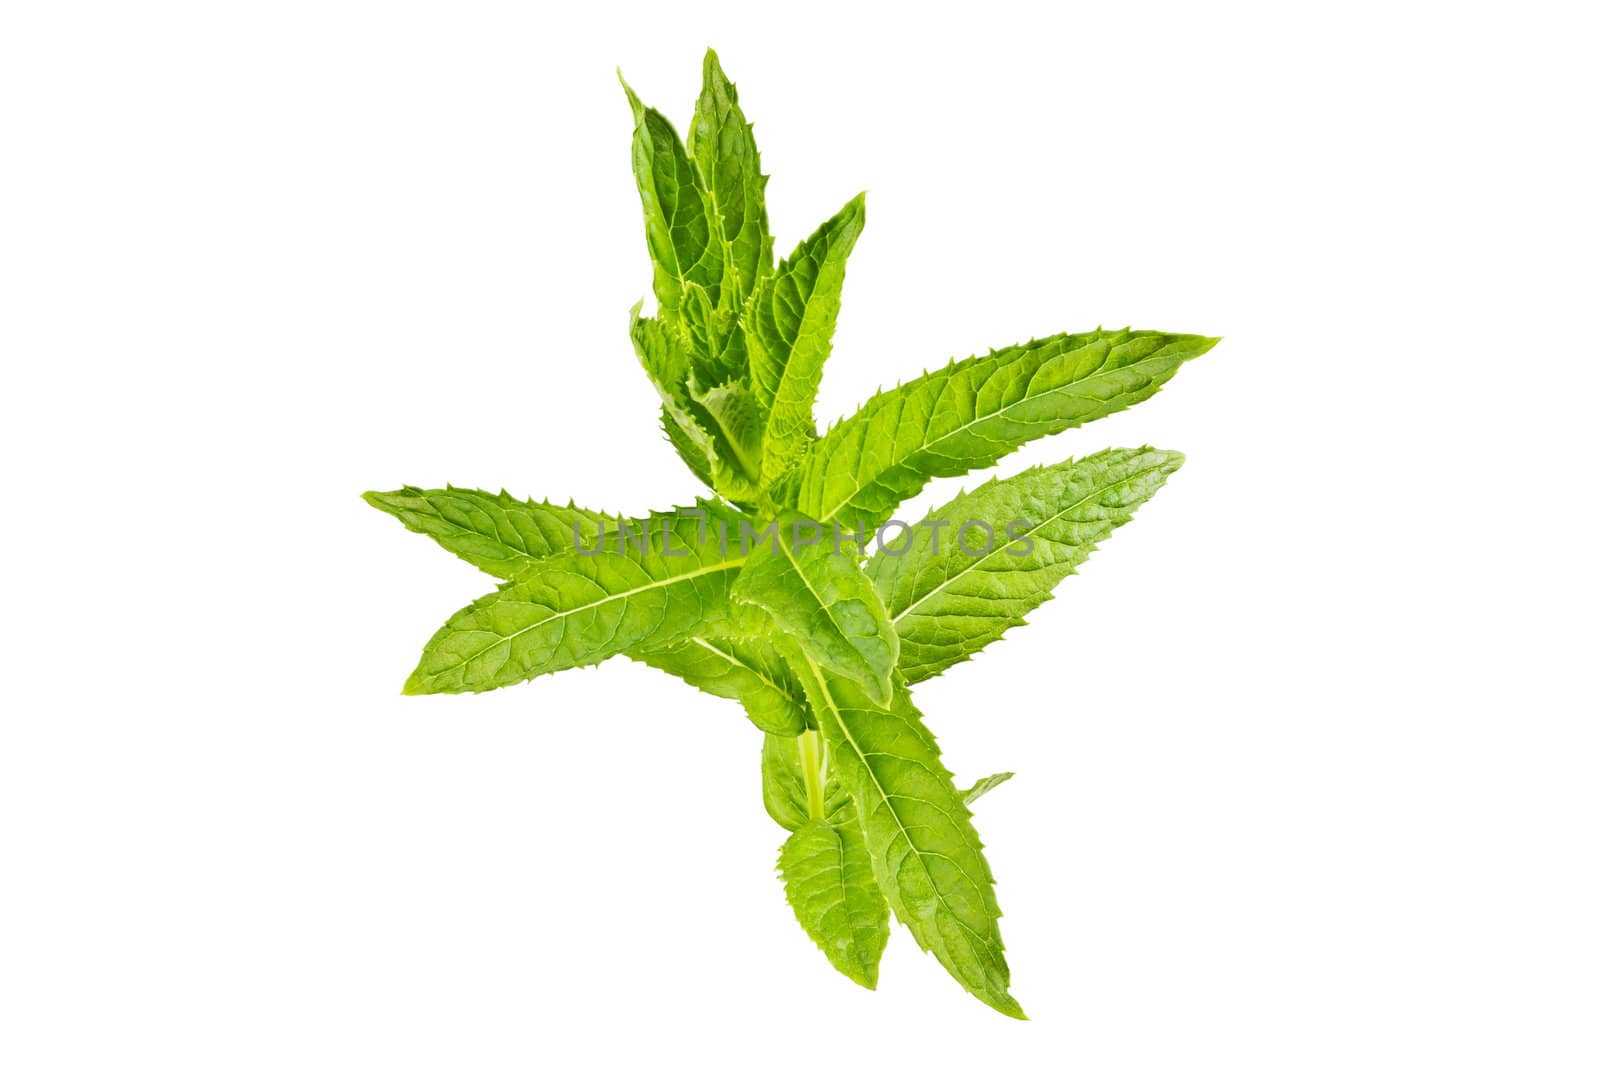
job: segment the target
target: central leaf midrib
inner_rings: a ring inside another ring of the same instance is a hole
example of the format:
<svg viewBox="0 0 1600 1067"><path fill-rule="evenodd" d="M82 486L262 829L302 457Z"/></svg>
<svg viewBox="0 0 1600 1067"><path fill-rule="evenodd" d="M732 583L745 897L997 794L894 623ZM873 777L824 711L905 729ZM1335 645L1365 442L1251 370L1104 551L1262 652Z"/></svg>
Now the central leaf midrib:
<svg viewBox="0 0 1600 1067"><path fill-rule="evenodd" d="M446 670L454 670L476 660L490 650L549 623L567 618L579 612L597 608L607 603L695 578L741 564L742 558L722 562L635 587L603 597L575 608L553 613L513 632L502 636L497 635L497 640L452 665ZM433 677L447 672L438 670ZM525 577L522 581L532 580Z"/></svg>
<svg viewBox="0 0 1600 1067"><path fill-rule="evenodd" d="M742 668L752 674L765 686L791 702L794 702L794 695L781 687L777 682L763 671L701 637L690 638L691 643L697 644L729 663Z"/></svg>

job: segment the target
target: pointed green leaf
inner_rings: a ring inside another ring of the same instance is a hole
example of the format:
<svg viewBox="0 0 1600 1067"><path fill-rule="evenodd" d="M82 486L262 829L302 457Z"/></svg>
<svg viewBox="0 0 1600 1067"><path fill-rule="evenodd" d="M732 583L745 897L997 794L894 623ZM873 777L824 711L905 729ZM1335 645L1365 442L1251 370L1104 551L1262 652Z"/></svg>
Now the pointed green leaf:
<svg viewBox="0 0 1600 1067"><path fill-rule="evenodd" d="M802 655L796 664L827 743L830 761L855 802L878 883L896 914L926 951L930 951L964 988L1003 1014L1023 1019L1022 1009L1008 991L1010 978L998 925L1000 915L990 870L968 811L940 759L939 749L903 685L897 685L889 708L880 707L858 684L828 673Z"/></svg>
<svg viewBox="0 0 1600 1067"><path fill-rule="evenodd" d="M908 541L888 542L902 554L878 551L865 567L894 624L902 645L899 666L908 684L918 683L968 658L1024 620L1025 614L1052 597L1052 588L1085 561L1097 545L1131 517L1183 463L1181 453L1145 448L1108 450L1082 459L1030 470L1008 479L992 481L935 509L913 529Z"/></svg>
<svg viewBox="0 0 1600 1067"><path fill-rule="evenodd" d="M622 83L634 114L633 167L644 212L647 242L654 268L654 290L662 309L677 310L684 301L686 286L697 286L709 293L714 303L724 271L721 242L713 237L705 194L684 147L669 121L656 110L644 107L626 82Z"/></svg>
<svg viewBox="0 0 1600 1067"><path fill-rule="evenodd" d="M798 461L815 437L813 408L836 322L847 259L864 225L864 197L861 193L796 248L794 252L758 290L751 309L749 352L751 379L755 395L768 410L763 459L763 480L767 485L776 481Z"/></svg>
<svg viewBox="0 0 1600 1067"><path fill-rule="evenodd" d="M732 478L728 495L733 499L743 499L752 492L760 477L762 446L762 415L756 401L743 383L735 381L703 390L691 377L689 394L706 416L720 449L719 456L731 470L727 472Z"/></svg>
<svg viewBox="0 0 1600 1067"><path fill-rule="evenodd" d="M368 492L362 497L373 506L396 517L411 530L429 536L447 550L498 579L515 579L532 561L595 541L602 514L574 506L515 499L504 492L493 494L478 490L449 487L440 491L406 487L396 492Z"/></svg>
<svg viewBox="0 0 1600 1067"><path fill-rule="evenodd" d="M657 649L633 654L634 658L680 678L712 695L739 700L752 722L766 733L791 737L807 729L804 691L785 661L767 642L714 634L696 637Z"/></svg>
<svg viewBox="0 0 1600 1067"><path fill-rule="evenodd" d="M759 497L760 452L763 414L744 383L726 378L726 368L711 367L708 373L722 376L723 384L704 388L699 375L708 368L706 362L689 351L689 342L657 319L641 316L638 304L634 305L629 332L639 359L662 399L663 423L669 440L690 470L729 501L752 502Z"/></svg>
<svg viewBox="0 0 1600 1067"><path fill-rule="evenodd" d="M1014 776L1014 772L1001 772L978 780L968 789L961 791L963 802L970 806L972 802L979 798Z"/></svg>
<svg viewBox="0 0 1600 1067"><path fill-rule="evenodd" d="M872 586L851 550L837 551L830 534L802 516L788 515L774 523L775 535L769 541L752 545L752 555L731 591L735 600L767 610L777 628L791 636L815 659L837 673L858 682L881 703L889 702L892 673L898 654L898 639Z"/></svg>
<svg viewBox="0 0 1600 1067"><path fill-rule="evenodd" d="M630 315L630 335L636 354L662 401L662 423L669 441L689 469L708 487L717 488L713 468L717 461L716 445L711 432L698 418L688 392L688 382L692 373L690 357L685 343L664 327L659 320L639 315L642 302L634 305Z"/></svg>
<svg viewBox="0 0 1600 1067"><path fill-rule="evenodd" d="M836 424L809 452L799 471L795 507L826 522L836 519L852 528L862 524L875 527L891 517L897 505L917 493L931 478L954 476L991 465L1026 442L1111 414L1152 396L1187 361L1207 352L1218 339L1147 331L1096 332L1085 334L1062 334L965 360L875 396L853 415Z"/></svg>
<svg viewBox="0 0 1600 1067"><path fill-rule="evenodd" d="M629 333L638 359L663 399L683 404L687 396L687 383L692 372L691 354L686 343L669 331L659 320L641 315L642 299L630 309Z"/></svg>
<svg viewBox="0 0 1600 1067"><path fill-rule="evenodd" d="M597 663L615 654L645 650L679 641L726 614L728 589L742 560L733 549L724 555L714 537L701 538L704 527L699 516L685 513L651 515L644 549L636 539L645 536L645 521L626 524L627 537L610 523L591 555L568 553L534 561L512 583L459 611L428 643L404 691L409 694L490 690L567 668ZM728 514L717 505L702 502L697 506L718 517Z"/></svg>
<svg viewBox="0 0 1600 1067"><path fill-rule="evenodd" d="M837 970L868 989L876 987L879 962L888 937L888 907L875 879L871 860L860 827L854 819L835 824L821 819L810 819L793 832L780 851L779 867L788 899L801 926Z"/></svg>
<svg viewBox="0 0 1600 1067"><path fill-rule="evenodd" d="M691 472L707 487L715 490L715 478L711 469L712 458L709 452L702 449L704 431L694 427L685 426L668 406L664 405L661 413L660 422L666 438Z"/></svg>
<svg viewBox="0 0 1600 1067"><path fill-rule="evenodd" d="M688 136L688 152L697 167L708 196L713 234L720 240L727 269L724 304L741 307L761 277L771 272L772 242L768 234L764 190L767 179L760 172L760 161L751 128L739 106L736 89L722 70L715 52L708 49L703 64L703 85Z"/></svg>

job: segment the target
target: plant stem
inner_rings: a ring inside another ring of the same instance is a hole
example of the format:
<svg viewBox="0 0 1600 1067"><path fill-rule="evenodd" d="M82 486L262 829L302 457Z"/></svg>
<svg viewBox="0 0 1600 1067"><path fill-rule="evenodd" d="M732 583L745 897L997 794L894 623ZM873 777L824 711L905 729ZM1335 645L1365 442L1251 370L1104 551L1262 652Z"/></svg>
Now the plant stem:
<svg viewBox="0 0 1600 1067"><path fill-rule="evenodd" d="M826 752L819 732L808 729L797 738L803 777L805 785L808 816L817 819L825 818L824 793Z"/></svg>

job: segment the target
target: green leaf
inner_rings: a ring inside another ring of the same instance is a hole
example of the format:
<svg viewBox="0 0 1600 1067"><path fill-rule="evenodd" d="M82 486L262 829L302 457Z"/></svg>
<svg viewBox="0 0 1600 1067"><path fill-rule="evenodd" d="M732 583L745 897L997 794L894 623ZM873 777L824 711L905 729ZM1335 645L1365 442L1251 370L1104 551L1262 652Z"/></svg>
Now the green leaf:
<svg viewBox="0 0 1600 1067"><path fill-rule="evenodd" d="M740 701L751 721L765 733L793 737L808 728L804 690L782 657L766 641L720 635L695 636L684 641L653 650L632 654L636 659L671 674L711 694Z"/></svg>
<svg viewBox="0 0 1600 1067"><path fill-rule="evenodd" d="M762 756L763 800L770 815L792 833L780 856L780 869L790 902L802 926L840 971L869 988L875 987L877 963L887 938L887 905L876 883L853 801L827 763L827 747L815 730L793 738L765 737Z"/></svg>
<svg viewBox="0 0 1600 1067"><path fill-rule="evenodd" d="M751 312L749 359L752 385L756 396L768 411L763 454L763 484L773 484L795 464L816 437L812 411L837 318L847 259L864 225L864 192L852 200L801 244L756 293Z"/></svg>
<svg viewBox="0 0 1600 1067"><path fill-rule="evenodd" d="M640 316L638 303L631 312L630 335L637 355L662 400L662 421L669 440L691 471L725 498L744 503L759 497L760 452L763 414L744 383L726 379L723 384L703 389L698 377L705 364L689 353L688 342L656 319ZM720 374L724 371L713 367L709 373Z"/></svg>
<svg viewBox="0 0 1600 1067"><path fill-rule="evenodd" d="M737 328L733 310L716 304L715 297L699 285L690 284L685 287L681 308L662 308L662 319L687 342L694 373L702 389L742 379L748 362L743 332Z"/></svg>
<svg viewBox="0 0 1600 1067"><path fill-rule="evenodd" d="M642 299L630 309L629 334L639 361L664 401L678 404L687 409L687 382L692 372L691 353L683 340L667 330L660 320L641 315Z"/></svg>
<svg viewBox="0 0 1600 1067"><path fill-rule="evenodd" d="M362 497L375 508L397 517L408 529L427 535L449 551L498 579L515 579L533 561L574 548L579 542L591 546L598 537L598 524L605 518L599 513L574 506L514 499L503 491L499 494L449 487L440 491L405 487L395 492L367 492Z"/></svg>
<svg viewBox="0 0 1600 1067"><path fill-rule="evenodd" d="M794 665L801 674L838 776L855 801L877 881L894 911L925 951L930 951L964 988L1003 1014L1023 1019L1023 1011L1008 991L1010 978L998 925L1000 915L990 870L968 811L940 759L939 749L903 685L897 685L889 708L880 707L858 684L828 673L802 654Z"/></svg>
<svg viewBox="0 0 1600 1067"><path fill-rule="evenodd" d="M692 286L700 287L715 303L724 269L721 241L713 237L705 194L683 145L669 121L656 110L645 108L624 80L623 85L634 115L633 167L644 213L647 243L654 269L654 290L662 309L676 311L684 303L686 290Z"/></svg>
<svg viewBox="0 0 1600 1067"><path fill-rule="evenodd" d="M712 459L709 450L703 450L701 436L705 432L694 427L687 427L679 422L672 411L664 404L660 421L666 438L691 472L708 488L715 489L715 478L711 470Z"/></svg>
<svg viewBox="0 0 1600 1067"><path fill-rule="evenodd" d="M875 527L891 517L897 505L917 493L931 478L954 476L991 465L1026 442L1117 412L1153 395L1186 362L1208 351L1218 339L1147 331L1096 332L1085 334L1062 334L958 362L874 397L853 415L836 424L810 451L800 467L795 507L822 520Z"/></svg>
<svg viewBox="0 0 1600 1067"><path fill-rule="evenodd" d="M1146 448L1112 449L1075 461L1033 469L1004 480L994 480L935 509L905 537L886 546L903 554L879 550L865 566L901 640L900 669L909 684L916 684L968 658L1024 620L1026 613L1051 598L1053 588L1085 561L1099 543L1130 518L1184 462L1181 453Z"/></svg>
<svg viewBox="0 0 1600 1067"><path fill-rule="evenodd" d="M713 235L721 242L727 282L723 291L724 304L739 307L747 300L760 278L772 271L772 247L764 199L766 177L760 174L760 161L751 128L739 106L736 89L722 71L716 53L708 48L703 65L703 85L688 136L688 152L699 171L709 204Z"/></svg>
<svg viewBox="0 0 1600 1067"><path fill-rule="evenodd" d="M798 738L791 739L769 734L764 737L761 761L763 804L771 818L785 829L793 832L810 819L807 794L798 751Z"/></svg>
<svg viewBox="0 0 1600 1067"><path fill-rule="evenodd" d="M457 612L428 643L404 690L408 694L491 690L566 668L597 663L617 653L643 651L677 642L726 615L728 589L741 562L737 552L722 553L714 537L700 538L705 528L700 517L685 512L650 515L645 550L633 536L644 536L644 521L626 525L627 538L613 524L595 546L596 555L569 553L534 561L512 583ZM701 501L699 507L718 517L730 514L716 505Z"/></svg>
<svg viewBox="0 0 1600 1067"><path fill-rule="evenodd" d="M831 535L804 517L790 514L772 524L775 533L765 547L758 542L730 594L738 601L766 609L777 628L797 641L810 656L833 671L858 682L883 705L889 702L892 672L898 655L898 640L883 607L853 554L836 551ZM808 545L813 535L821 539Z"/></svg>
<svg viewBox="0 0 1600 1067"><path fill-rule="evenodd" d="M669 441L689 469L708 487L715 488L713 469L717 450L711 434L695 416L687 391L687 382L691 373L690 358L685 344L664 327L660 321L640 315L641 302L635 304L630 313L630 335L636 354L662 401L662 423Z"/></svg>
<svg viewBox="0 0 1600 1067"><path fill-rule="evenodd" d="M1001 772L980 779L967 789L960 792L963 802L970 806L972 802L979 798L1014 776L1014 772Z"/></svg>
<svg viewBox="0 0 1600 1067"><path fill-rule="evenodd" d="M888 938L888 907L875 879L872 864L860 826L853 819L834 824L819 818L809 820L795 830L780 850L779 868L788 899L801 926L836 969L867 989L876 988L879 961Z"/></svg>
<svg viewBox="0 0 1600 1067"><path fill-rule="evenodd" d="M718 483L719 490L726 484L725 494L734 499L754 498L754 489L760 478L762 441L762 415L756 401L743 383L734 381L702 391L692 377L689 394L707 417L721 447L717 454L729 469Z"/></svg>

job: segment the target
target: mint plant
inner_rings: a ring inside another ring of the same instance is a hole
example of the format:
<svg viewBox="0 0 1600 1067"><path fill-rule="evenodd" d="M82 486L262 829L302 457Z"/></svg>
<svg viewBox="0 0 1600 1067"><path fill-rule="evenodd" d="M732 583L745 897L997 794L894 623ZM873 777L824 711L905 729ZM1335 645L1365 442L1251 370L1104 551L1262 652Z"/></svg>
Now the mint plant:
<svg viewBox="0 0 1600 1067"><path fill-rule="evenodd" d="M838 312L846 261L864 225L864 196L855 197L775 266L756 144L733 87L710 51L687 142L623 83L634 117L632 160L643 207L657 313L631 312L631 343L660 396L665 437L708 491L690 507L630 519L579 507L456 488L367 493L364 498L499 581L499 587L458 612L431 638L403 689L406 694L481 692L620 655L654 666L711 694L738 701L764 736L761 763L764 807L788 834L777 860L786 895L801 926L839 972L873 989L893 913L964 988L1005 1015L1024 1017L1010 990L993 881L968 805L1010 776L1003 773L958 789L912 699L913 687L964 661L1018 625L1181 465L1181 454L1146 447L1113 449L992 481L907 524L894 511L932 480L988 467L1025 443L1111 414L1148 398L1215 338L1134 330L1057 334L959 361L877 395L819 436L811 413Z"/></svg>

